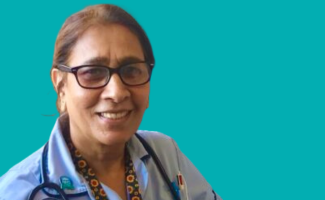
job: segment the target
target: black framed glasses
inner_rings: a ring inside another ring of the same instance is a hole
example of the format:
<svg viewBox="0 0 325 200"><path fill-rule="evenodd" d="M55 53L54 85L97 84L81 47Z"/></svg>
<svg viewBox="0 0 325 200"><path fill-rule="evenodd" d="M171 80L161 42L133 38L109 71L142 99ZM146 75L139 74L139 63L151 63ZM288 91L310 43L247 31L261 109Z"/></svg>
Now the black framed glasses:
<svg viewBox="0 0 325 200"><path fill-rule="evenodd" d="M96 89L104 87L107 85L111 77L115 73L117 73L121 80L125 85L132 86L137 86L145 84L150 81L151 74L154 64L150 64L144 61L140 61L142 62L131 63L120 66L116 68L111 68L107 66L101 65L84 65L73 67L71 68L65 65L59 64L57 66L58 69L64 72L72 73L74 74L79 85L84 88L89 89Z"/></svg>

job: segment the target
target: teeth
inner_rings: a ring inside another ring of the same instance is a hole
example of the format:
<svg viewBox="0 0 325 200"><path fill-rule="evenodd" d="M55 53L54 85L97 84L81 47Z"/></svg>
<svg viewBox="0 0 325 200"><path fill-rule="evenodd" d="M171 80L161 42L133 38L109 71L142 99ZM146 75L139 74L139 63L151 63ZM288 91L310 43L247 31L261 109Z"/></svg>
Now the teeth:
<svg viewBox="0 0 325 200"><path fill-rule="evenodd" d="M127 115L128 113L128 111L124 111L126 112L112 113L107 113L109 112L105 113L101 113L101 116L105 118L112 119L118 119L123 117Z"/></svg>

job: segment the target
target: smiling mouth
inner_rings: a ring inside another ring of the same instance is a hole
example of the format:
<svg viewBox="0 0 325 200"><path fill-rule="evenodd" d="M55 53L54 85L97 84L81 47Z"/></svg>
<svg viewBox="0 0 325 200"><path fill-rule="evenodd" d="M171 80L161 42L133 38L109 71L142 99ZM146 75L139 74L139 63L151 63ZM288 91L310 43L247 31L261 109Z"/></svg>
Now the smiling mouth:
<svg viewBox="0 0 325 200"><path fill-rule="evenodd" d="M129 111L125 111L121 112L118 112L114 113L110 112L106 112L98 113L100 117L102 117L106 119L115 120L121 119L126 116L131 112Z"/></svg>

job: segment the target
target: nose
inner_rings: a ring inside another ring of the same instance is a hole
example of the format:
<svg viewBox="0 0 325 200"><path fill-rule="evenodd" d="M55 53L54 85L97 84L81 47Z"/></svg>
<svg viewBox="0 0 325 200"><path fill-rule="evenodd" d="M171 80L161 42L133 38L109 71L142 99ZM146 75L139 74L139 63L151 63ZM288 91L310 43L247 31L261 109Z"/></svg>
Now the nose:
<svg viewBox="0 0 325 200"><path fill-rule="evenodd" d="M103 91L101 95L103 99L109 99L115 103L119 103L124 101L125 100L130 97L131 94L129 90L128 91L128 86L125 85L117 74L113 74L110 78L110 79L107 85L105 86Z"/></svg>

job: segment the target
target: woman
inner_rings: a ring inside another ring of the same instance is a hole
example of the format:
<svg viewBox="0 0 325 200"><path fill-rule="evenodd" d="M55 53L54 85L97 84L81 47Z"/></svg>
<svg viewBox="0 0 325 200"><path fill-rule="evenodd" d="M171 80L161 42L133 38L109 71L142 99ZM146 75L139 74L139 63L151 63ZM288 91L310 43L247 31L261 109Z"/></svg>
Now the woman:
<svg viewBox="0 0 325 200"><path fill-rule="evenodd" d="M112 200L167 199L221 199L214 192L211 187L187 158L181 153L173 140L167 136L156 132L137 131L145 111L149 104L149 83L152 70L154 66L154 58L150 43L145 33L138 23L127 13L119 7L111 5L97 5L86 8L68 18L60 30L56 42L51 77L53 84L58 95L57 105L60 115L54 127L48 144L11 169L0 180L0 199L16 200L29 199L108 199Z"/></svg>

